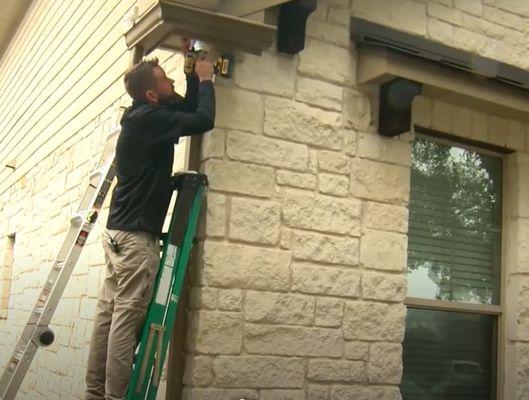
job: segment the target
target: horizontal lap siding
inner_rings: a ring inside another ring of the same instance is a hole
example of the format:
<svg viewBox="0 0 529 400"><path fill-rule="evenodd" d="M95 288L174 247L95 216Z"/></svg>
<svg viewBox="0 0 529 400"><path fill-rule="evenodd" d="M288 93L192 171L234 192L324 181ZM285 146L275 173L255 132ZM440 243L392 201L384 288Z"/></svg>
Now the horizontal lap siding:
<svg viewBox="0 0 529 400"><path fill-rule="evenodd" d="M57 1L47 2L43 0L32 7L20 30L3 61L0 76L0 157L2 165L15 158L18 166L16 171L0 169L0 195L41 160L69 138L74 136L123 94L121 75L128 65L128 54L123 36L122 19L131 6L132 0L112 1Z"/></svg>

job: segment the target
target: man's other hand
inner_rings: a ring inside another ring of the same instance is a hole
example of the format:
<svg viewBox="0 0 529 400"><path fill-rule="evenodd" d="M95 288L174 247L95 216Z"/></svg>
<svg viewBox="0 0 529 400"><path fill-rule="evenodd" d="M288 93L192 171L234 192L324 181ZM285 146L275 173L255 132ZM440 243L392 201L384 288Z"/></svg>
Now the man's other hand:
<svg viewBox="0 0 529 400"><path fill-rule="evenodd" d="M214 67L212 62L206 59L201 59L203 60L197 60L195 63L195 72L198 77L200 81L208 80L212 80L214 73Z"/></svg>

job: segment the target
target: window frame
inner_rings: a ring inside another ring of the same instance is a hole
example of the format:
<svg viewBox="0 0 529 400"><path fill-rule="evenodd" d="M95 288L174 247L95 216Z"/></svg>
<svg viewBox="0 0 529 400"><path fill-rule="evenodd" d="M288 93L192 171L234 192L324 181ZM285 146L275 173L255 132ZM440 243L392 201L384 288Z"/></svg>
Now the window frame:
<svg viewBox="0 0 529 400"><path fill-rule="evenodd" d="M507 155L513 153L511 150L490 144L486 144L418 126L414 126L415 132L415 139L420 138L444 145L452 146L499 158L502 164L502 184L500 190L502 202L500 216L501 235L500 242L500 254L498 266L500 270L499 277L499 305L443 301L407 296L403 301L407 309L435 310L486 315L491 315L496 317L493 334L493 347L491 351L495 368L492 372L491 389L492 393L496 392L495 400L502 400L504 389L503 371L505 347L504 337L505 333L505 294L507 273L505 266L506 242L505 228L507 195L506 190L506 162ZM411 186L410 188L410 200L411 198ZM410 163L410 171L412 167Z"/></svg>

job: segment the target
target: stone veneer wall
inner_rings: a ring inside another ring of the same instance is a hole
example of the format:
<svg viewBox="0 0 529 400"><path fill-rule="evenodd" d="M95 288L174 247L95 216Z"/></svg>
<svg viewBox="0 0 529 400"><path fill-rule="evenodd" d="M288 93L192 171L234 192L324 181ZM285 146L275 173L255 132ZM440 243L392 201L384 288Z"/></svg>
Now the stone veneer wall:
<svg viewBox="0 0 529 400"><path fill-rule="evenodd" d="M400 400L399 386L402 372L402 341L405 327L406 265L410 154L413 132L391 140L376 135L377 103L355 88L356 52L349 39L349 19L352 14L517 65L527 66L525 32L529 8L513 1L420 1L322 0L308 21L306 49L294 58L268 51L261 58L247 55L236 65L234 81L219 83L217 128L207 136L202 149L202 165L211 182L191 300L190 325L188 332L184 398L191 399ZM527 166L527 126L478 111L420 97L414 104L414 117L421 126L517 150L506 162L506 193L517 211L529 194L519 172ZM518 324L514 316L525 316L524 296L528 289L511 258L527 260L525 225L529 222L522 213L506 215L505 232L516 239L505 250L506 283L517 286L517 293L509 290L512 305L503 315L513 323L503 344L513 351L505 359L505 367L499 374L515 377L506 383L507 399L522 399L527 392L528 354L524 340L524 318Z"/></svg>

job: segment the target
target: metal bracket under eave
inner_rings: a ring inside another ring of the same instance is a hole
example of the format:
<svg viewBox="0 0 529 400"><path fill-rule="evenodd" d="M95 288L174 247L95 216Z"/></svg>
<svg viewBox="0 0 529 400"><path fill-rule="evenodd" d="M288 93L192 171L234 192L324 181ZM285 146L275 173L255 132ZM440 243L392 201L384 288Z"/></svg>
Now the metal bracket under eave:
<svg viewBox="0 0 529 400"><path fill-rule="evenodd" d="M306 23L309 16L317 7L317 0L294 0L282 5L279 13L277 37L277 47L278 51L290 54L296 54L303 50L305 46L305 41Z"/></svg>
<svg viewBox="0 0 529 400"><path fill-rule="evenodd" d="M419 95L423 89L421 84L407 79L399 78L395 78L390 81L382 84L379 91L379 116L378 131L380 135L392 137L402 134L411 130L411 122L412 102L415 96Z"/></svg>
<svg viewBox="0 0 529 400"><path fill-rule="evenodd" d="M147 54L156 48L163 48L178 51L180 50L180 42L178 38L184 36L205 41L212 44L218 49L224 51L230 51L239 50L253 54L260 55L263 51L271 46L276 36L276 27L266 24L197 7L190 6L167 0L158 0L158 2L139 18L134 25L124 34L128 48L139 47L144 48L144 53Z"/></svg>

